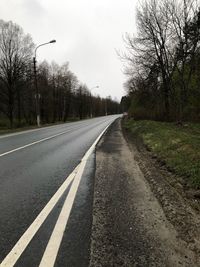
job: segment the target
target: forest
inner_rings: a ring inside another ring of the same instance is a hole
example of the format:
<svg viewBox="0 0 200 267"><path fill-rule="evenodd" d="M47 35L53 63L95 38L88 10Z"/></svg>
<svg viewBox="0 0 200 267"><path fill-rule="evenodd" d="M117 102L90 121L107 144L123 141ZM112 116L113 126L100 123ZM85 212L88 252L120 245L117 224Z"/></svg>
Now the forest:
<svg viewBox="0 0 200 267"><path fill-rule="evenodd" d="M77 77L69 68L69 62L60 65L55 62L49 63L46 61L36 61L36 73L34 73L34 55L36 47L30 34L25 34L22 27L11 21L6 22L0 19L0 128L13 128L27 126L36 124L37 107L38 105L41 123L46 124L60 122L65 122L69 120L75 120L120 113L120 106L117 100L113 100L110 96L103 98L98 95L92 95L91 88L90 89L84 84L79 81ZM37 86L34 85L37 78Z"/></svg>
<svg viewBox="0 0 200 267"><path fill-rule="evenodd" d="M125 40L126 52L120 55L125 65L125 72L128 77L125 86L127 94L121 101L124 110L129 110L129 116L135 119L146 119L162 121L175 121L181 123L184 121L200 122L200 5L198 0L148 0L141 1L137 8L136 23L137 33L133 34L129 33L125 35L124 40Z"/></svg>

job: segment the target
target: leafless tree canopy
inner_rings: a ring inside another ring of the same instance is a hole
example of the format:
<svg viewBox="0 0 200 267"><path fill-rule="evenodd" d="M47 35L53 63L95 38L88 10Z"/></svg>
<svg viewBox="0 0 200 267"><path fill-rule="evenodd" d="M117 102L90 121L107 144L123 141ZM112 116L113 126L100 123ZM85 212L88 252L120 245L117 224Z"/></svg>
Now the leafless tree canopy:
<svg viewBox="0 0 200 267"><path fill-rule="evenodd" d="M24 33L22 27L10 21L6 22L0 19L0 127L6 126L8 120L11 127L16 126L30 125L36 123L36 90L34 85L33 58L35 46L30 35ZM40 110L41 118L43 123L49 123L59 121L66 121L69 119L85 118L87 117L105 115L105 107L108 106L108 114L119 113L119 103L111 99L107 98L94 97L86 85L82 85L74 73L69 68L69 63L67 62L61 66L54 62L50 64L45 61L41 63L37 62L37 80L39 92Z"/></svg>
<svg viewBox="0 0 200 267"><path fill-rule="evenodd" d="M193 117L193 111L196 107L196 120L200 114L200 107L196 104L192 107L191 102L194 94L198 94L198 86L194 87L194 83L195 77L198 73L199 52L200 30L200 5L199 0L163 0L165 1L152 0L140 1L137 10L137 35L126 34L125 39L127 50L123 57L127 64L126 72L130 78L126 85L134 96L135 104L132 104L132 110L141 104L140 111L141 109L144 117L146 112L151 118L166 119L188 119ZM134 87L134 94L132 87L133 82L138 85ZM149 103L145 100L149 96ZM149 107L152 112L148 112ZM144 101L143 106L142 103L142 98Z"/></svg>

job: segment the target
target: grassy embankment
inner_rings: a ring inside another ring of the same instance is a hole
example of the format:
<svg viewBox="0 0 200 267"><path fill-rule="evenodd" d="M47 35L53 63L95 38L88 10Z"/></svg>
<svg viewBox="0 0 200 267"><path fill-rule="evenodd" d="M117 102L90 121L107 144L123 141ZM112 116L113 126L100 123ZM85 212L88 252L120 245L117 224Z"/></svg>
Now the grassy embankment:
<svg viewBox="0 0 200 267"><path fill-rule="evenodd" d="M173 123L167 123L151 121L139 121L129 120L124 123L124 127L129 130L134 136L138 136L149 149L161 160L165 162L165 164L177 174L185 178L188 184L196 188L200 188L200 124L195 124L189 123L182 126L178 126Z"/></svg>

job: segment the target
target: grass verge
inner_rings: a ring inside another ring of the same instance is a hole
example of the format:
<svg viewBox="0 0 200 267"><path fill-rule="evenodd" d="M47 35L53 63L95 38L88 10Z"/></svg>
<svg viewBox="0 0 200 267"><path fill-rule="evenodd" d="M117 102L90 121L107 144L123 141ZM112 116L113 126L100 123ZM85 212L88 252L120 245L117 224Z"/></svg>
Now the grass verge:
<svg viewBox="0 0 200 267"><path fill-rule="evenodd" d="M178 126L173 123L169 123L150 121L142 120L144 121L135 121L131 119L130 120L124 121L123 125L125 129L129 130L133 136L140 138L145 146L157 156L160 160L164 161L167 166L173 171L177 174L185 178L187 184L195 188L200 189L200 124L195 124L189 123L182 126Z"/></svg>

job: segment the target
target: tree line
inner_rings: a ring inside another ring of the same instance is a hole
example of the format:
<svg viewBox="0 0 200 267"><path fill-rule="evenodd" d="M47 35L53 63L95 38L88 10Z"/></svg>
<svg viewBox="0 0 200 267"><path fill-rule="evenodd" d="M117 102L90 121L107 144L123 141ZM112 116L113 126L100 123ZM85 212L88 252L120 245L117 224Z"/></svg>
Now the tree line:
<svg viewBox="0 0 200 267"><path fill-rule="evenodd" d="M30 35L25 33L21 27L11 21L7 22L0 20L0 127L6 126L9 120L9 127L19 127L25 125L32 125L36 124L36 90L34 82L33 55L34 56L35 45ZM120 107L119 103L110 97L102 98L99 96L93 96L87 86L81 83L73 72L69 68L68 61L61 66L54 62L50 64L45 61L40 63L37 62L37 82L39 90L40 112L42 123L52 123L61 121L65 122L69 119L80 119L111 114L115 114L120 112Z"/></svg>
<svg viewBox="0 0 200 267"><path fill-rule="evenodd" d="M127 49L125 53L121 55L126 64L125 72L128 76L125 86L128 95L122 99L122 103L125 109L129 108L130 116L140 119L149 119L171 121L200 121L200 7L199 0L146 0L140 2L137 8L136 25L137 23L137 34L127 34L124 39Z"/></svg>

